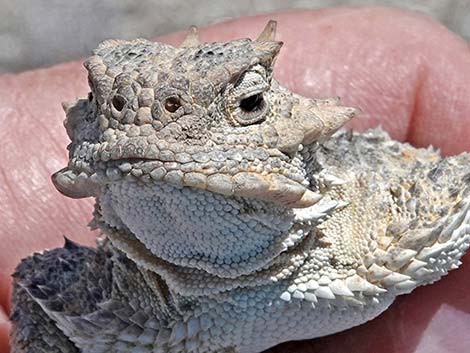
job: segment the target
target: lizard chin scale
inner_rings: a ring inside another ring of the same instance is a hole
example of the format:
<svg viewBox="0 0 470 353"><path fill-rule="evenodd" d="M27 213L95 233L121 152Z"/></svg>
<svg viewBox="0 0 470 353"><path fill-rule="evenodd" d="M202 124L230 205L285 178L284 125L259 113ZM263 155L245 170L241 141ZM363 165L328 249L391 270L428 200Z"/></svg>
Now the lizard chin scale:
<svg viewBox="0 0 470 353"><path fill-rule="evenodd" d="M102 218L105 223L118 228L123 225L156 256L177 265L197 268L222 277L232 277L250 273L264 266L285 249L281 242L288 236L294 220L293 212L272 203L257 200L232 197L228 198L218 194L190 188L172 186L165 183L152 183L145 186L130 182L110 184L100 199Z"/></svg>

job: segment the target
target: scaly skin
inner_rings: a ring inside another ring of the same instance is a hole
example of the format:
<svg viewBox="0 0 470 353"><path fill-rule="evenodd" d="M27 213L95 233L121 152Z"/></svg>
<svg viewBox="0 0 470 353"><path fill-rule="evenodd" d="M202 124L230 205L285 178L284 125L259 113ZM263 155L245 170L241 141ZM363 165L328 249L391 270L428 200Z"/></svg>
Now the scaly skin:
<svg viewBox="0 0 470 353"><path fill-rule="evenodd" d="M103 42L87 62L91 91L89 98L64 107L67 114L65 125L71 141L69 165L52 176L57 189L70 197L96 197L93 225L106 235L95 251L67 241L64 247L26 258L16 269L13 303L13 352L258 352L284 341L317 337L337 332L370 320L387 308L396 296L437 280L460 264L459 260L470 244L470 156L466 154L444 159L433 149L418 149L391 140L379 129L360 134L337 130L356 113L354 109L340 106L337 99L315 100L303 98L279 86L271 77L272 65L282 43L274 41L275 22L270 22L257 41L241 40L224 43L200 44L194 28L180 48L144 40Z"/></svg>

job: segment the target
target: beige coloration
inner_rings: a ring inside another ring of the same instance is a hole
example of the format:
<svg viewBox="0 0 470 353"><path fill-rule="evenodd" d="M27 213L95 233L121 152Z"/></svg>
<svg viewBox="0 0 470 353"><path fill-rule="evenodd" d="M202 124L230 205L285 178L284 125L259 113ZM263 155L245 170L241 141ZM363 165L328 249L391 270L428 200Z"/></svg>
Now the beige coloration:
<svg viewBox="0 0 470 353"><path fill-rule="evenodd" d="M13 302L13 352L93 353L108 352L259 352L280 342L317 337L341 331L376 317L400 295L437 280L460 264L460 259L470 245L470 158L469 153L443 159L434 149L419 149L394 141L379 128L361 134L337 130L358 112L340 105L339 99L308 99L290 92L272 79L272 66L282 44L274 40L275 22L269 22L256 41L245 39L222 43L198 43L195 28L179 48L143 40L126 41L112 40L101 43L84 65L88 68L91 94L73 105L65 104L67 133L71 140L68 166L54 174L53 181L59 191L72 198L95 196L96 204L92 225L107 235L94 250L66 241L64 247L26 258L16 269Z"/></svg>

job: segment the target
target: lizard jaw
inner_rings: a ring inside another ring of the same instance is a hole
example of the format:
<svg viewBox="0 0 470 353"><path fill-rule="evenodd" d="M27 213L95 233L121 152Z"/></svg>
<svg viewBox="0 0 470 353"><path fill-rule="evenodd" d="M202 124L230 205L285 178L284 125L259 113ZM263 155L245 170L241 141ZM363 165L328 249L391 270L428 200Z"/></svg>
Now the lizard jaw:
<svg viewBox="0 0 470 353"><path fill-rule="evenodd" d="M273 202L282 206L292 208L302 208L309 207L320 201L323 195L311 190L302 184L292 180L283 175L271 173L266 175L250 172L240 172L234 175L216 173L208 176L195 172L186 173L180 178L172 178L171 172L165 174L152 171L147 178L140 178L152 182L164 181L176 186L189 187L215 192L227 196L253 198ZM67 196L74 198L81 198L99 195L100 185L127 179L118 168L113 167L106 170L106 176L99 177L96 173L89 175L83 172L77 173L67 167L53 174L52 181L58 191ZM128 174L128 178L136 178L130 174L131 169Z"/></svg>

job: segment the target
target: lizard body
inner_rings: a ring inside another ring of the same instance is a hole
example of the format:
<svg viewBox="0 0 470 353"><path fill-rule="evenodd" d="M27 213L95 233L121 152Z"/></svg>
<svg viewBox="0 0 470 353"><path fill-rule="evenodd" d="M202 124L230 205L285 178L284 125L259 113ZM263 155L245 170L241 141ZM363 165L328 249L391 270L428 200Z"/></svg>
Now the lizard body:
<svg viewBox="0 0 470 353"><path fill-rule="evenodd" d="M108 352L259 352L284 341L318 337L354 327L379 315L400 295L437 280L458 265L470 242L470 157L468 153L443 159L433 148L419 149L394 141L379 128L361 134L338 129L357 113L354 108L342 107L337 99L307 99L285 89L272 78L273 63L282 43L274 40L275 23L270 21L256 42L246 39L223 43L199 43L194 28L179 48L144 40L103 42L86 62L91 90L89 97L66 107L66 129L70 138L68 166L52 176L57 189L71 198L95 197L96 205L92 224L106 235L94 250L67 241L63 248L35 254L23 261L16 270L13 303L13 352L103 353Z"/></svg>

